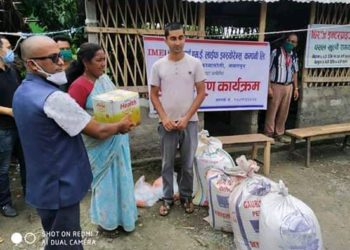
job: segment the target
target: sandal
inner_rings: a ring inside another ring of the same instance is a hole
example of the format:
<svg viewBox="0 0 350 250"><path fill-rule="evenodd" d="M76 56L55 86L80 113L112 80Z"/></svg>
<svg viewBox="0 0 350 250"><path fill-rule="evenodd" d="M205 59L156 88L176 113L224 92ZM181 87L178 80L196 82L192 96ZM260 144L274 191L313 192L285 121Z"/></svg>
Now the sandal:
<svg viewBox="0 0 350 250"><path fill-rule="evenodd" d="M192 214L194 211L194 205L192 201L192 198L183 198L185 199L181 199L181 202L183 207L185 211L185 213L190 214Z"/></svg>
<svg viewBox="0 0 350 250"><path fill-rule="evenodd" d="M159 209L159 215L163 216L167 216L169 213L171 209L172 204L173 206L173 201L164 200L163 198L162 204Z"/></svg>
<svg viewBox="0 0 350 250"><path fill-rule="evenodd" d="M119 230L117 229L111 230L107 230L105 229L99 225L98 225L97 229L100 235L107 238L115 238L119 237Z"/></svg>

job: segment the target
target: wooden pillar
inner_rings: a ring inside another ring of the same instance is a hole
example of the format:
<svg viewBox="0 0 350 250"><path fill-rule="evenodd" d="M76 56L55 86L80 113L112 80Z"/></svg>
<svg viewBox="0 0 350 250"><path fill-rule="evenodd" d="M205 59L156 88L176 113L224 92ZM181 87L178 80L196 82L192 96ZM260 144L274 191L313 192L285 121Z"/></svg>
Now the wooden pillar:
<svg viewBox="0 0 350 250"><path fill-rule="evenodd" d="M267 4L266 2L262 2L261 4L260 13L259 32L259 36L258 41L264 41L264 33L266 29L266 22L267 8Z"/></svg>
<svg viewBox="0 0 350 250"><path fill-rule="evenodd" d="M309 23L312 24L316 23L315 22L316 14L316 3L314 2L312 2L311 5L310 15L310 19Z"/></svg>
<svg viewBox="0 0 350 250"><path fill-rule="evenodd" d="M306 86L307 88L307 83L305 80L311 72L311 70L305 68L305 60L304 60L304 64L302 68L301 85L299 84L300 87L299 92L300 96L298 102L299 100L299 103L297 115L296 127L300 127L300 122L301 124L300 117L301 109L303 101L304 89ZM313 24L315 23L316 13L316 3L314 2L311 3L310 15L309 24ZM306 49L304 52L304 58L305 58Z"/></svg>
<svg viewBox="0 0 350 250"><path fill-rule="evenodd" d="M246 124L249 129L243 132L246 133L256 133L258 130L258 125L259 113L256 109L251 111L242 111L242 113L245 116L248 123ZM259 34L258 41L263 42L265 37L263 33L266 31L266 23L267 7L267 3L265 2L261 2L260 7L259 31ZM240 113L234 112L236 113L231 119L232 123L236 123L237 116L238 114L239 117Z"/></svg>
<svg viewBox="0 0 350 250"><path fill-rule="evenodd" d="M205 37L205 15L206 15L205 11L205 7L206 7L205 3L200 3L199 6L199 25L198 23L199 29L199 35L198 35L200 39L204 39ZM199 124L200 129L204 129L205 120L204 119L204 112L198 112Z"/></svg>
<svg viewBox="0 0 350 250"><path fill-rule="evenodd" d="M309 24L313 24L315 23L316 13L316 3L314 2L311 3L310 15ZM305 65L303 65L302 76L302 87L304 87L306 86L305 77L306 79L308 75L308 71L305 67ZM305 59L305 55L304 53L304 57ZM306 54L306 49L305 52Z"/></svg>
<svg viewBox="0 0 350 250"><path fill-rule="evenodd" d="M315 23L316 13L316 3L314 2L311 3L310 15L309 24L313 24ZM305 67L305 65L303 65L302 76L302 87L303 89L306 85L305 78L307 78L308 74L308 70ZM304 57L305 59L305 55L304 53ZM306 53L306 50L305 51ZM304 62L305 64L305 61Z"/></svg>
<svg viewBox="0 0 350 250"><path fill-rule="evenodd" d="M85 0L85 9L86 17L85 22L86 26L95 27L99 26L98 25L97 17L96 12L96 1L94 0ZM95 33L88 33L88 42L93 43L97 43L98 45L98 35Z"/></svg>
<svg viewBox="0 0 350 250"><path fill-rule="evenodd" d="M204 39L205 37L205 14L206 16L205 9L205 3L200 3L199 8L199 38Z"/></svg>

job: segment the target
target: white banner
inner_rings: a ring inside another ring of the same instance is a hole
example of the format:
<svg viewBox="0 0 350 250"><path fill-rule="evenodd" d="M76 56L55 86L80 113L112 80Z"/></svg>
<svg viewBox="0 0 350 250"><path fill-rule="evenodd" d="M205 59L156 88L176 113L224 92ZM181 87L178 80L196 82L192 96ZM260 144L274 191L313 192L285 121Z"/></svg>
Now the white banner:
<svg viewBox="0 0 350 250"><path fill-rule="evenodd" d="M316 24L312 24L314 25L309 25L309 29L317 28L317 29L308 31L307 38L305 58L305 68L335 68L350 67L350 26L340 27L334 27L334 25ZM326 27L323 29L319 29L321 27Z"/></svg>
<svg viewBox="0 0 350 250"><path fill-rule="evenodd" d="M206 82L206 97L200 108L200 111L246 110L259 110L266 109L267 103L268 82L270 58L270 48L269 43L263 42L237 41L213 40L186 39L185 48L185 52L201 60L207 77ZM151 73L151 68L154 62L168 53L168 49L163 37L146 37L144 39L144 46L148 84L150 87Z"/></svg>

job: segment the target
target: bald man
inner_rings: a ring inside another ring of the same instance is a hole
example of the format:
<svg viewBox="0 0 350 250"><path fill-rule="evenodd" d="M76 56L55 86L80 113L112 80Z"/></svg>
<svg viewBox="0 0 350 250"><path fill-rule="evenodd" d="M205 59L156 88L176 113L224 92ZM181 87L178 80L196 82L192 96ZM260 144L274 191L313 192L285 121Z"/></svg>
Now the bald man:
<svg viewBox="0 0 350 250"><path fill-rule="evenodd" d="M21 46L21 53L27 69L27 74L20 87L16 90L13 100L13 111L23 148L27 169L27 186L26 201L31 205L36 208L47 236L46 249L82 249L80 233L80 214L79 203L89 189L92 179L92 175L88 158L80 133L84 133L98 139L104 139L116 133L126 133L134 126L128 118L118 123L102 124L95 121L67 94L59 90L59 86L67 82L63 69L64 63L60 55L57 43L49 37L43 36L34 36L25 40Z"/></svg>

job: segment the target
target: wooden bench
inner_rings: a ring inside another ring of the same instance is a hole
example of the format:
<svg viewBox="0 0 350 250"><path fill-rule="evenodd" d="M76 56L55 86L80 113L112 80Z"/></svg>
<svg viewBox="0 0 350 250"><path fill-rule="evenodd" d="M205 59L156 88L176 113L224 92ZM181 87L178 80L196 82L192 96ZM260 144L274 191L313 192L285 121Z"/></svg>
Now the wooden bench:
<svg viewBox="0 0 350 250"><path fill-rule="evenodd" d="M345 148L347 144L347 140L349 136L350 132L350 123L345 123L341 124L335 124L311 127L301 128L286 130L285 134L291 137L290 152L291 154L295 149L295 145L296 139L306 139L306 159L305 163L306 167L310 167L311 147L311 138L317 138L324 137L334 135L345 135L343 142L343 148Z"/></svg>
<svg viewBox="0 0 350 250"><path fill-rule="evenodd" d="M228 136L215 137L218 138L223 144L223 146L231 145L236 144L252 144L252 159L257 161L258 145L263 145L264 149L263 171L264 175L269 175L270 169L270 159L271 143L274 143L274 139L264 135L265 134L246 134L242 135L238 135Z"/></svg>

